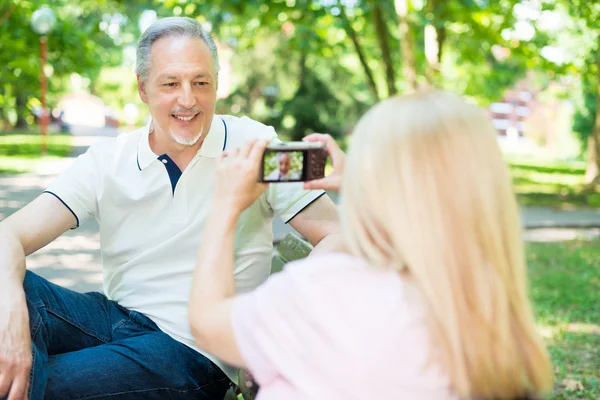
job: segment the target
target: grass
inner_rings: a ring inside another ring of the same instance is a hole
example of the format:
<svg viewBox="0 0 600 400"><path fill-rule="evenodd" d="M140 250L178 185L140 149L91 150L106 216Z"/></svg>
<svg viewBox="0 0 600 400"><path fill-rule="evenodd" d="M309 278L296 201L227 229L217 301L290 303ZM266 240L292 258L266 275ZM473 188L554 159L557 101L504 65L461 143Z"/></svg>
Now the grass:
<svg viewBox="0 0 600 400"><path fill-rule="evenodd" d="M548 344L555 370L555 390L550 399L600 399L600 240L593 241L574 241L558 243L530 243L528 247L528 261L533 299L540 328Z"/></svg>
<svg viewBox="0 0 600 400"><path fill-rule="evenodd" d="M527 206L542 206L556 208L600 207L600 193L582 194L580 190L585 182L585 162L546 162L527 160L508 160L513 178L514 185L521 204Z"/></svg>
<svg viewBox="0 0 600 400"><path fill-rule="evenodd" d="M0 175L5 174L15 174L33 171L39 168L45 162L66 156L70 153L72 146L72 136L64 134L55 134L47 136L47 155L41 156L41 148L42 138L38 133L16 132L12 132L8 134L0 134Z"/></svg>

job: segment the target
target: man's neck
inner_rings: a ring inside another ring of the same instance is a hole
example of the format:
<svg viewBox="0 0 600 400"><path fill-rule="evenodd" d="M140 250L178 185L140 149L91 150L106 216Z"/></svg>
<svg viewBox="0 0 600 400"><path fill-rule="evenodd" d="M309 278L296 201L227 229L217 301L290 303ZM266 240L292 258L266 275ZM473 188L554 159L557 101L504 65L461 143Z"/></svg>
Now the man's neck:
<svg viewBox="0 0 600 400"><path fill-rule="evenodd" d="M149 144L152 151L157 155L166 154L174 161L181 171L184 171L199 151L201 147L205 137L201 137L195 145L191 146L185 146L177 143L171 139L167 138L163 135L157 135L155 131L151 131L149 135Z"/></svg>

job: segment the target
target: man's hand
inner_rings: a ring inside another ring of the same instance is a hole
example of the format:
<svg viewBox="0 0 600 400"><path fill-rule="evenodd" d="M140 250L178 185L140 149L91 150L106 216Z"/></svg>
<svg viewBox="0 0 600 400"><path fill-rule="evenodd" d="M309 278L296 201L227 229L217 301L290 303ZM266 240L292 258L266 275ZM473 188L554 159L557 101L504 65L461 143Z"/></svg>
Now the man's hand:
<svg viewBox="0 0 600 400"><path fill-rule="evenodd" d="M248 207L267 189L267 185L259 182L258 181L260 166L265 149L268 143L266 140L252 140L241 148L235 150L230 153L223 153L219 159L216 171L214 194L214 204L224 206L230 211L236 214L240 213Z"/></svg>
<svg viewBox="0 0 600 400"><path fill-rule="evenodd" d="M8 400L26 400L29 386L30 372L32 365L32 352L28 312L23 288L20 287L11 293L3 293L0 298L0 398L8 395Z"/></svg>

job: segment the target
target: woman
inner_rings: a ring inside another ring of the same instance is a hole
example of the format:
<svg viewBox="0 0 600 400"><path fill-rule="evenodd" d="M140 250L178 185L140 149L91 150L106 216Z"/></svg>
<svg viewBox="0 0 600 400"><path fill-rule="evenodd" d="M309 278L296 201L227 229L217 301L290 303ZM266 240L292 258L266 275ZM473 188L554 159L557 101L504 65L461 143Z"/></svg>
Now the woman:
<svg viewBox="0 0 600 400"><path fill-rule="evenodd" d="M317 255L290 265L252 293L235 297L232 270L233 254L234 228L239 214L264 192L265 187L255 182L265 142L256 142L222 159L216 179L215 198L227 200L216 203L199 256L190 308L190 322L199 346L225 361L250 370L261 387L259 399L452 399L456 398L507 399L539 395L552 389L552 367L536 328L527 291L526 269L519 213L508 172L496 141L496 134L484 111L446 92L429 92L388 99L372 108L356 126L345 162L342 153L328 136L312 135L308 140L326 141L336 169L333 176L304 185L308 188L336 188L342 175L341 221L348 254Z"/></svg>

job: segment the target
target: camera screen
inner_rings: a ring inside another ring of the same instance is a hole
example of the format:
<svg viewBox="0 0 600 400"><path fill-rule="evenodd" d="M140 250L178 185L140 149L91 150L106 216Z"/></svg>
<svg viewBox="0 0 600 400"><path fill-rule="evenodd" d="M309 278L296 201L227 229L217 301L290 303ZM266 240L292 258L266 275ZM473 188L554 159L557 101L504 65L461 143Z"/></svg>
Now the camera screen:
<svg viewBox="0 0 600 400"><path fill-rule="evenodd" d="M267 151L264 156L263 175L263 181L267 182L296 181L303 181L303 175L304 151Z"/></svg>

